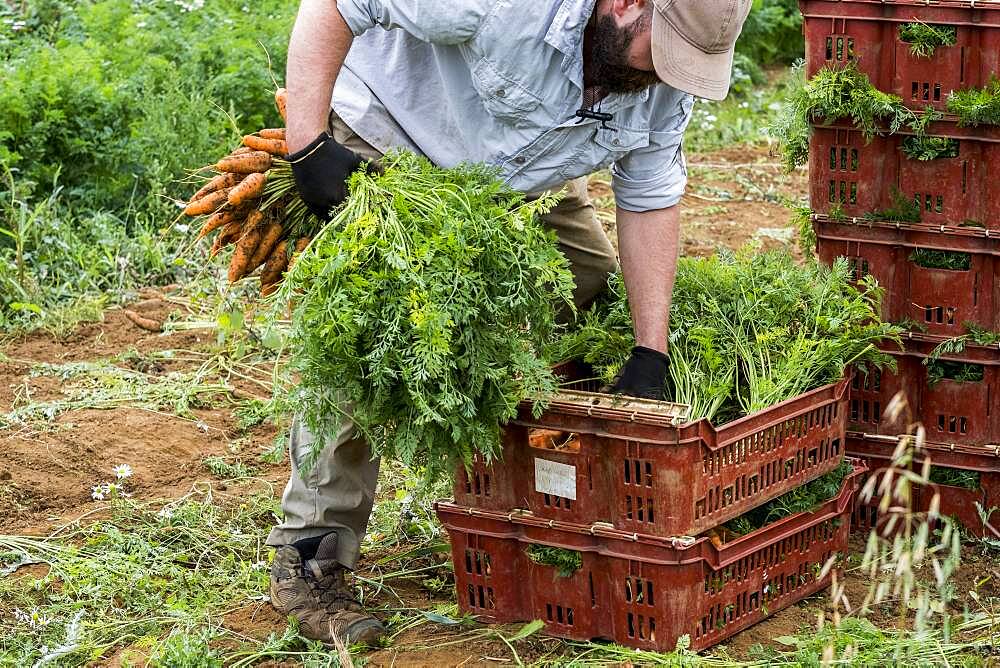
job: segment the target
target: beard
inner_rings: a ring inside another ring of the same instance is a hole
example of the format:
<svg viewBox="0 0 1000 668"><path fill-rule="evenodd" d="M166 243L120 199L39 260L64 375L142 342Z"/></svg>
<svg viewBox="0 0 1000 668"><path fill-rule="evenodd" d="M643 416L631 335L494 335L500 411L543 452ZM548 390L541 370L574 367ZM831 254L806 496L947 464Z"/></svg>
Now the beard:
<svg viewBox="0 0 1000 668"><path fill-rule="evenodd" d="M593 35L593 42L590 55L592 82L606 93L616 93L623 94L639 92L661 82L655 71L643 71L631 67L628 62L628 50L636 36L647 28L651 20L648 16L638 19L629 25L619 28L610 16L604 15L597 17Z"/></svg>

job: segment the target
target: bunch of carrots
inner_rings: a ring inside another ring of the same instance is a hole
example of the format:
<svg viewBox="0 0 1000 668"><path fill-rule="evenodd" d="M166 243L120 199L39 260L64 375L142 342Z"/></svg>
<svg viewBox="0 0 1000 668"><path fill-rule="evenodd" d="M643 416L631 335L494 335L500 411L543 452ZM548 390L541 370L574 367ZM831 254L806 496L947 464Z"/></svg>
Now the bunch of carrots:
<svg viewBox="0 0 1000 668"><path fill-rule="evenodd" d="M263 267L260 273L261 293L266 296L274 292L296 257L309 243L309 236L294 237L295 233L303 231L304 208L294 193L290 168L283 158L287 153L284 128L261 130L243 137L242 144L212 167L215 173L192 197L184 210L185 215L205 218L197 239L216 233L210 252L211 258L231 244L236 244L228 270L228 281L233 284ZM281 118L286 119L287 91L280 87L274 95Z"/></svg>

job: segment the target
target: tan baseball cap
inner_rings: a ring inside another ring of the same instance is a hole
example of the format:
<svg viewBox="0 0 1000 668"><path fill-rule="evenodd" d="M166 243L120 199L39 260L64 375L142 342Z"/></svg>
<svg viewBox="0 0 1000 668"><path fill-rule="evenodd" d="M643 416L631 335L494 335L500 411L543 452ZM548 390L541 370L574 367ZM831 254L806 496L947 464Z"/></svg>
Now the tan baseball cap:
<svg viewBox="0 0 1000 668"><path fill-rule="evenodd" d="M729 91L735 44L754 0L652 0L654 7L652 27L652 52L655 71L661 80L677 89L711 100L723 100Z"/></svg>

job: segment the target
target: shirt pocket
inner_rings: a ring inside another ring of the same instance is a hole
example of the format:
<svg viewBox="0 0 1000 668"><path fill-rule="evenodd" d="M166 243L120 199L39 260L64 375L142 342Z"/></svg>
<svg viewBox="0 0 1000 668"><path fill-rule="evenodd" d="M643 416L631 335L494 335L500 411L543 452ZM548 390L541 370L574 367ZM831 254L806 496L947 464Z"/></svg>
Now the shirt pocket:
<svg viewBox="0 0 1000 668"><path fill-rule="evenodd" d="M509 76L499 71L493 62L485 58L480 60L472 70L473 85L487 110L493 117L517 124L525 120L530 112L534 111L540 104L541 98Z"/></svg>
<svg viewBox="0 0 1000 668"><path fill-rule="evenodd" d="M598 129L594 140L596 144L612 155L612 161L616 160L631 151L649 146L650 138L650 131L645 129L613 128L609 126Z"/></svg>

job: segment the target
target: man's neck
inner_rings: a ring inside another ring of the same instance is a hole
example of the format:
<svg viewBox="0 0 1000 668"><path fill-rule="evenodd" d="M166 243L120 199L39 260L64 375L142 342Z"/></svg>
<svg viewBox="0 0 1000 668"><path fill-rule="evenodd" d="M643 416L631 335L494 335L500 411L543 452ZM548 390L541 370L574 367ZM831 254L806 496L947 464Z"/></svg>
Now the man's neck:
<svg viewBox="0 0 1000 668"><path fill-rule="evenodd" d="M585 28L582 51L584 91L582 108L591 108L605 98L607 94L595 81L592 56L595 27L595 19L597 8Z"/></svg>

